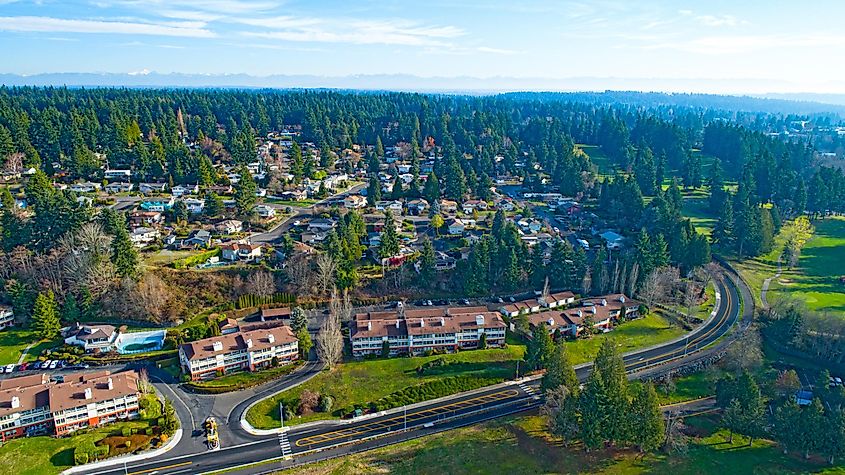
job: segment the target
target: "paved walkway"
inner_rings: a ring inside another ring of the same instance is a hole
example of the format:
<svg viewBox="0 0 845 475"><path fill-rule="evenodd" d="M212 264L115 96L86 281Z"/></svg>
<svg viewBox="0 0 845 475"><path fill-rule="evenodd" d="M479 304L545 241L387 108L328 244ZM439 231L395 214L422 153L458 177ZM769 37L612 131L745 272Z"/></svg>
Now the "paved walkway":
<svg viewBox="0 0 845 475"><path fill-rule="evenodd" d="M36 343L30 343L23 351L17 363L17 365L21 365L24 361L25 357L26 357L28 352Z"/></svg>
<svg viewBox="0 0 845 475"><path fill-rule="evenodd" d="M764 280L761 289L761 294L760 294L762 306L765 309L769 308L769 304L767 299L767 295L771 281L780 277L782 272L782 256L779 256L777 261L778 269L775 275Z"/></svg>

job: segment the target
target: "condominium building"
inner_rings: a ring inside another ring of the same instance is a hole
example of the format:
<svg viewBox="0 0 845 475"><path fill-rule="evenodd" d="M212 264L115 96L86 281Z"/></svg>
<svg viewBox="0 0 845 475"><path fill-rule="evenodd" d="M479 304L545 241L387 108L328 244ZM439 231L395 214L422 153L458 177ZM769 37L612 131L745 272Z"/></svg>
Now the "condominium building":
<svg viewBox="0 0 845 475"><path fill-rule="evenodd" d="M192 381L214 377L218 372L227 373L244 370L252 371L270 366L274 357L279 362L291 362L298 359L298 340L289 326L272 326L228 333L184 344L179 346L179 358L184 373L191 376Z"/></svg>
<svg viewBox="0 0 845 475"><path fill-rule="evenodd" d="M483 338L487 347L500 347L504 345L506 325L498 313L488 311L486 307L459 307L443 309L426 309L406 310L401 306L397 311L358 313L350 326L350 337L353 355L357 357L381 353L386 341L391 355L406 354L418 355L430 350L449 351L478 348Z"/></svg>
<svg viewBox="0 0 845 475"><path fill-rule="evenodd" d="M14 313L12 307L0 305L0 330L13 326L15 323L14 317Z"/></svg>
<svg viewBox="0 0 845 475"><path fill-rule="evenodd" d="M66 375L58 381L52 379L46 374L31 375L0 381L0 435L3 441L17 437L49 433L56 436L66 435L80 429L99 426L115 421L137 418L139 414L138 374L133 370L112 374L107 371L93 373Z"/></svg>

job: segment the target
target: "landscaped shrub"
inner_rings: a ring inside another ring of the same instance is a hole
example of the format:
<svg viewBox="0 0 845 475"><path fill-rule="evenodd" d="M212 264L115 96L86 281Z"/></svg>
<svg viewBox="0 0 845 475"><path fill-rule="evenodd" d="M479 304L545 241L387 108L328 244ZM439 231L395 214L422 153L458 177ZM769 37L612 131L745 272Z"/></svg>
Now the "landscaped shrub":
<svg viewBox="0 0 845 475"><path fill-rule="evenodd" d="M89 459L89 456L87 452L80 452L78 447L74 449L74 465L82 465L88 463Z"/></svg>
<svg viewBox="0 0 845 475"><path fill-rule="evenodd" d="M276 293L270 296L261 296L250 294L241 295L237 300L235 304L235 308L239 309L263 306L273 307L273 305L284 304L291 304L296 303L296 296L289 293Z"/></svg>
<svg viewBox="0 0 845 475"><path fill-rule="evenodd" d="M327 413L331 411L333 404L333 397L326 395L321 395L318 408L319 412Z"/></svg>
<svg viewBox="0 0 845 475"><path fill-rule="evenodd" d="M216 248L211 250L199 253L198 254L174 261L172 264L173 268L178 269L184 269L196 266L206 262L212 257L219 256L221 252L220 248Z"/></svg>
<svg viewBox="0 0 845 475"><path fill-rule="evenodd" d="M503 378L484 378L469 376L458 376L420 384L406 388L367 404L370 411L377 412L438 398L502 382ZM344 409L343 414L349 414L362 407L358 405Z"/></svg>
<svg viewBox="0 0 845 475"><path fill-rule="evenodd" d="M123 427L121 430L121 436L126 437L128 437L133 434L132 433L131 429L128 427Z"/></svg>

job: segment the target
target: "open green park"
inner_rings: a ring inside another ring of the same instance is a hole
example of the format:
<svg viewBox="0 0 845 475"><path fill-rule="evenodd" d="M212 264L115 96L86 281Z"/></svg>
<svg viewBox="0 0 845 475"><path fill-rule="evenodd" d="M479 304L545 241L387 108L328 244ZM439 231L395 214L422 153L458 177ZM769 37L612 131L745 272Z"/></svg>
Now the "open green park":
<svg viewBox="0 0 845 475"><path fill-rule="evenodd" d="M810 310L827 313L845 318L845 283L841 279L845 274L845 217L836 216L813 221L812 225L814 230L804 246L796 267L789 268L786 262L782 262L782 276L771 280L767 298L770 304L780 299L790 299L800 302ZM786 223L776 237L773 250L768 254L741 262L734 263L754 292L756 303L760 304L760 292L764 280L775 275L778 270L778 258L783 254L786 244L796 231L793 223Z"/></svg>
<svg viewBox="0 0 845 475"><path fill-rule="evenodd" d="M466 351L450 354L411 358L403 357L344 362L331 371L325 371L302 385L260 402L247 413L246 420L256 428L267 429L279 427L279 403L295 407L303 391L309 391L333 397L335 411L315 412L296 417L285 424L296 424L341 416L338 411L357 405L365 407L370 403L409 388L458 377L462 384L451 386L452 392L432 394L437 397L471 389L475 380L479 386L514 378L518 363L522 360L525 350L524 342L511 337L506 348ZM626 352L671 340L683 334L683 330L672 325L659 315L651 314L643 318L624 323L608 334L565 343L571 359L575 365L593 360L604 338L609 338L617 342L620 352ZM417 369L436 360L440 360L434 368L421 372Z"/></svg>

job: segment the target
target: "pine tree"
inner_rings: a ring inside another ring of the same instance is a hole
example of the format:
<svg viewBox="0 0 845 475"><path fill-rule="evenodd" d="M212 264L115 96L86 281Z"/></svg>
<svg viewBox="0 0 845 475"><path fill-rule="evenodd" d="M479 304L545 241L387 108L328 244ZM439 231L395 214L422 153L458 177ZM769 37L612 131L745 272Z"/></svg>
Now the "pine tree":
<svg viewBox="0 0 845 475"><path fill-rule="evenodd" d="M431 287L434 282L434 280L436 273L436 259L434 250L431 242L428 238L423 241L423 247L419 259L419 273L422 286L427 287Z"/></svg>
<svg viewBox="0 0 845 475"><path fill-rule="evenodd" d="M241 176L239 181L235 186L235 193L234 197L237 209L240 214L244 216L248 216L252 214L256 203L257 197L256 198L257 185L247 167L242 167L240 174Z"/></svg>
<svg viewBox="0 0 845 475"><path fill-rule="evenodd" d="M628 420L627 415L630 405L628 397L628 382L624 364L614 342L610 339L604 339L594 362L594 370L600 374L608 405L606 418L608 422L603 428L605 439L617 444L623 444L628 440L629 434Z"/></svg>
<svg viewBox="0 0 845 475"><path fill-rule="evenodd" d="M68 293L65 298L65 301L62 307L61 313L64 320L70 322L78 322L82 314L78 304L76 298L72 293Z"/></svg>
<svg viewBox="0 0 845 475"><path fill-rule="evenodd" d="M554 351L547 365L547 370L541 382L541 388L544 392L564 385L572 396L578 393L579 382L571 362L567 354L564 343L560 342L554 346Z"/></svg>
<svg viewBox="0 0 845 475"><path fill-rule="evenodd" d="M774 434L776 439L780 444L785 454L789 451L796 448L800 438L805 436L799 432L800 425L801 411L793 397L787 397L785 403L775 411L774 426L775 429Z"/></svg>
<svg viewBox="0 0 845 475"><path fill-rule="evenodd" d="M384 228L381 234L381 241L379 247L379 257L383 259L392 257L397 255L400 251L399 238L395 228L395 222L391 212L387 211L385 214L385 221Z"/></svg>
<svg viewBox="0 0 845 475"><path fill-rule="evenodd" d="M630 409L628 425L631 429L631 441L638 446L641 452L649 452L658 448L663 441L665 428L663 414L660 408L655 389L651 383L645 383L636 389Z"/></svg>
<svg viewBox="0 0 845 475"><path fill-rule="evenodd" d="M401 176L397 174L394 181L391 191L391 200L400 200L404 197L403 188L403 182Z"/></svg>
<svg viewBox="0 0 845 475"><path fill-rule="evenodd" d="M436 174L432 171L427 177L423 191L423 195L426 200L433 206L435 202L439 201L441 192L440 187L439 180Z"/></svg>
<svg viewBox="0 0 845 475"><path fill-rule="evenodd" d="M735 231L734 233L735 222L733 210L733 206L730 199L724 199L720 214L712 234L714 242L724 249L732 250L735 244Z"/></svg>
<svg viewBox="0 0 845 475"><path fill-rule="evenodd" d="M292 331L297 332L303 329L307 329L308 320L304 310L301 307L297 306L291 310L291 322L290 324Z"/></svg>
<svg viewBox="0 0 845 475"><path fill-rule="evenodd" d="M369 206L375 206L376 203L381 200L381 184L379 180L377 175L372 174L369 179L367 191L367 201Z"/></svg>
<svg viewBox="0 0 845 475"><path fill-rule="evenodd" d="M526 362L529 367L533 369L541 369L546 368L546 364L551 358L554 348L554 344L545 325L538 325L533 330L531 339L529 342L526 354Z"/></svg>
<svg viewBox="0 0 845 475"><path fill-rule="evenodd" d="M133 277L137 274L138 262L138 253L132 242L126 229L123 227L119 228L112 242L112 252L111 259L119 275L123 277Z"/></svg>
<svg viewBox="0 0 845 475"><path fill-rule="evenodd" d="M297 182L301 181L304 175L304 166L301 147L298 143L294 141L291 146L290 153L291 173L294 177L294 180Z"/></svg>
<svg viewBox="0 0 845 475"><path fill-rule="evenodd" d="M55 338L58 334L61 328L57 304L52 290L45 293L39 293L35 300L30 323L33 330L35 330L41 339L50 340Z"/></svg>
<svg viewBox="0 0 845 475"><path fill-rule="evenodd" d="M579 404L581 411L581 426L580 437L587 450L600 448L606 440L607 425L609 424L608 411L610 406L600 370L595 368L586 381L585 387L579 398Z"/></svg>
<svg viewBox="0 0 845 475"><path fill-rule="evenodd" d="M301 328L295 332L298 342L298 347L301 360L302 359L308 359L309 352L313 346L313 342L310 334L306 328Z"/></svg>
<svg viewBox="0 0 845 475"><path fill-rule="evenodd" d="M224 204L222 198L215 193L211 192L205 194L205 203L203 211L206 215L210 217L214 217L218 216L223 213L224 208Z"/></svg>

